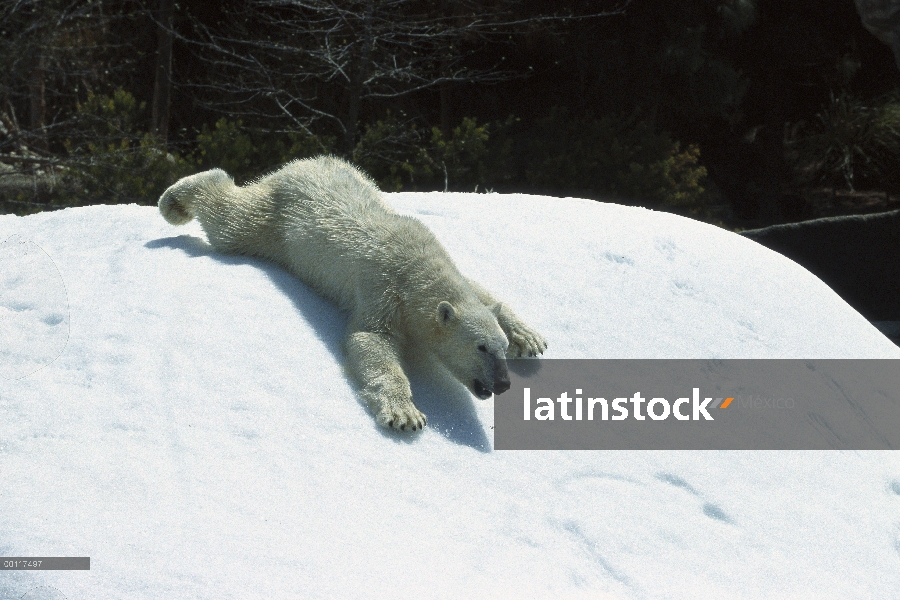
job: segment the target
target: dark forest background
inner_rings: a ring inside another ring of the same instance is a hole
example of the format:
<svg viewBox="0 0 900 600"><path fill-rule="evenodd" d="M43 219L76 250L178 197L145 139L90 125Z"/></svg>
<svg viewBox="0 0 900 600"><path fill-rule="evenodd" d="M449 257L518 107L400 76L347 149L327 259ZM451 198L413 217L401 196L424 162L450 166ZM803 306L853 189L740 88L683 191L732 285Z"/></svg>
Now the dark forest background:
<svg viewBox="0 0 900 600"><path fill-rule="evenodd" d="M891 51L863 28L852 0L599 0L595 1L307 0L0 0L0 211L23 214L63 206L127 202L154 204L162 191L182 175L219 166L244 183L290 160L328 152L349 158L369 172L383 189L518 192L603 199L673 211L736 228L835 214L894 209L900 186L900 76Z"/></svg>

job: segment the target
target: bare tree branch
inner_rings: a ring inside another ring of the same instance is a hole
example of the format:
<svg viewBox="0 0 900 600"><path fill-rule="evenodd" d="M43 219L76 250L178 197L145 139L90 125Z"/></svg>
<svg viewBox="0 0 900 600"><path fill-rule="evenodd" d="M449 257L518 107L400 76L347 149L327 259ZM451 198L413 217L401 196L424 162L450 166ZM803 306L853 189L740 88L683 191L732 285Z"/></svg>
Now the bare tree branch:
<svg viewBox="0 0 900 600"><path fill-rule="evenodd" d="M593 19L622 13L629 0L597 0L587 4L590 10L578 15L573 13L520 15L521 3L510 0L494 0L489 2L425 0L249 0L228 13L229 28L215 31L195 21L194 35L181 37L207 62L210 79L197 89L214 92L206 96L206 106L234 114L251 115L275 128L288 126L307 131L320 121L341 134L346 152L355 144L362 105L458 84L489 84L529 75L505 66L504 61L478 66L471 60L489 45L507 44L516 36L531 30L549 31L576 19Z"/></svg>

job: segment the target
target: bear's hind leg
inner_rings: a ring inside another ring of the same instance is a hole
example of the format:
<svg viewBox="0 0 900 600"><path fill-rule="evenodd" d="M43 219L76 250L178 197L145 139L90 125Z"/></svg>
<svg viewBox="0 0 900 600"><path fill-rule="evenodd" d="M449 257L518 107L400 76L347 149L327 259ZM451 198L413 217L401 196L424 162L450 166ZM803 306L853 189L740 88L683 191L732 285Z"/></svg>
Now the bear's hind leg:
<svg viewBox="0 0 900 600"><path fill-rule="evenodd" d="M346 349L348 364L353 375L362 385L361 393L375 412L378 423L395 429L416 431L424 428L427 422L425 415L418 410L412 400L412 395L409 382L403 371L399 358L400 353L393 338L387 334L356 330L350 332L346 341Z"/></svg>

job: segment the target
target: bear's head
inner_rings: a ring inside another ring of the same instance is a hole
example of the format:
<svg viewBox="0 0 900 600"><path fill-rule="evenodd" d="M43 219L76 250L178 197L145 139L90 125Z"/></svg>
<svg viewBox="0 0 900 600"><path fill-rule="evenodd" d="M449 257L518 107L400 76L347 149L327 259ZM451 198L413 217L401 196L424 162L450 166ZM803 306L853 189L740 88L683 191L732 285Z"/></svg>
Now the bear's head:
<svg viewBox="0 0 900 600"><path fill-rule="evenodd" d="M480 303L470 302L455 305L443 300L437 307L435 317L439 334L436 342L431 349L440 361L458 381L462 383L480 399L487 399L493 394L501 394L509 389L510 383L505 356L509 343L492 310Z"/></svg>

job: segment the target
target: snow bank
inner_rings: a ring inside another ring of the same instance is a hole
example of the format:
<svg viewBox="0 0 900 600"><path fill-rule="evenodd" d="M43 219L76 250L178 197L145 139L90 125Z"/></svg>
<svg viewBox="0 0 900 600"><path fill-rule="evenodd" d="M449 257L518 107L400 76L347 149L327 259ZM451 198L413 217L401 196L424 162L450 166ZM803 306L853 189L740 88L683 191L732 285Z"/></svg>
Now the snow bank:
<svg viewBox="0 0 900 600"><path fill-rule="evenodd" d="M0 571L0 599L34 597L110 599L395 597L398 593L434 598L889 598L900 586L900 456L887 452L492 452L492 404L420 378L413 381L416 400L430 420L422 435L394 434L377 426L342 372L340 343L345 317L279 268L260 260L214 254L196 223L177 229L165 223L154 208L131 205L71 209L26 217L0 216L0 241L19 235L0 251L0 556L91 556L91 571ZM610 204L519 195L393 194L387 200L432 228L464 271L509 302L549 340L549 358L900 358L900 350L821 282L792 262L740 236L678 216Z"/></svg>

